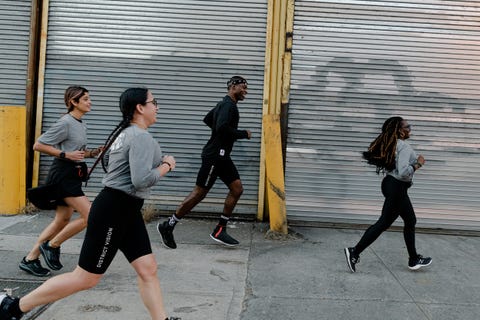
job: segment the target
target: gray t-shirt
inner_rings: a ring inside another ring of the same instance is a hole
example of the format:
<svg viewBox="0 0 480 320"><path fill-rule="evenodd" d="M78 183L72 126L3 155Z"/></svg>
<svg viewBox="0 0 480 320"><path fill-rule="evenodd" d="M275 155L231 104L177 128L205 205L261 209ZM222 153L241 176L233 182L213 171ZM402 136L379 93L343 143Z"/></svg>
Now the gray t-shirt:
<svg viewBox="0 0 480 320"><path fill-rule="evenodd" d="M86 123L84 121L78 120L69 114L65 114L44 133L38 138L38 142L46 145L50 145L65 152L70 152L78 150L85 150L87 143Z"/></svg>
<svg viewBox="0 0 480 320"><path fill-rule="evenodd" d="M396 168L393 170L386 173L392 176L398 180L406 182L412 182L414 174L414 169L412 165L417 162L417 155L413 149L406 141L398 139L396 149Z"/></svg>
<svg viewBox="0 0 480 320"><path fill-rule="evenodd" d="M162 154L160 146L153 138L148 131L140 128L135 125L131 126L123 130L109 149L108 166L107 172L102 181L105 186L123 191L135 197L145 199L150 195L150 187L154 185L160 180L161 176L157 168L162 162Z"/></svg>

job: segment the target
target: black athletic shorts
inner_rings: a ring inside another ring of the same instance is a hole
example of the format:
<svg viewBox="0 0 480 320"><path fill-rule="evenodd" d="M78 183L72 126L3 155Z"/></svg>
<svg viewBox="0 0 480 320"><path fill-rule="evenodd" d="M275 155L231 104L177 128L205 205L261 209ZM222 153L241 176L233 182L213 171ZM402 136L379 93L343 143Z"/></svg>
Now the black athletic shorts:
<svg viewBox="0 0 480 320"><path fill-rule="evenodd" d="M230 157L224 158L218 158L214 159L210 158L202 158L202 164L198 172L196 183L196 185L207 189L211 189L215 182L218 176L227 186L234 181L240 178L238 171L236 167Z"/></svg>
<svg viewBox="0 0 480 320"><path fill-rule="evenodd" d="M106 187L98 194L91 206L85 238L82 247L79 260L79 266L89 272L96 274L104 274L119 249L122 252L130 263L138 258L152 253L150 241L141 212L144 201L145 200L133 197L121 191Z"/></svg>
<svg viewBox="0 0 480 320"><path fill-rule="evenodd" d="M85 195L82 189L82 182L80 178L75 174L76 172L75 168L76 164L75 162L63 160L55 158L52 163L46 180L46 184L57 184L58 188L59 201L56 202L60 205L67 206L67 204L62 200L67 197L80 197Z"/></svg>

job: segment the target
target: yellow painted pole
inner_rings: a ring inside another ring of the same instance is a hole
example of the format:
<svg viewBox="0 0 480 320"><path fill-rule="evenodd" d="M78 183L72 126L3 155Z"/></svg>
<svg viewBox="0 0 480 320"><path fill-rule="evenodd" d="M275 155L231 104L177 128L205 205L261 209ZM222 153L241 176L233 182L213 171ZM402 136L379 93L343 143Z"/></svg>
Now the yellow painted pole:
<svg viewBox="0 0 480 320"><path fill-rule="evenodd" d="M286 234L288 234L288 229L286 215L285 193L282 154L280 120L280 116L276 114L271 114L263 116L263 123L265 130L265 147L267 156L266 163L266 184L270 215L270 230Z"/></svg>
<svg viewBox="0 0 480 320"><path fill-rule="evenodd" d="M292 51L293 41L294 12L294 8L295 0L288 0L286 10L286 14L285 35L286 35L284 59L283 64L283 70L282 93L281 95L282 99L282 105L287 106L289 101L291 74Z"/></svg>
<svg viewBox="0 0 480 320"><path fill-rule="evenodd" d="M261 183L266 193L266 200L263 207L268 214L270 222L270 229L287 235L288 231L286 212L285 191L282 146L282 140L280 126L280 116L282 100L283 84L283 74L286 37L285 28L287 17L288 6L287 0L274 0L268 2L267 34L266 55L265 61L263 117L262 126L262 155L266 155L261 160L265 165L265 176L260 178Z"/></svg>
<svg viewBox="0 0 480 320"><path fill-rule="evenodd" d="M278 12L278 32L277 36L278 56L276 67L277 68L275 80L276 82L274 96L275 94L275 103L270 107L272 108L270 113L279 115L281 111L283 73L284 61L286 36L285 29L287 5L287 0L282 0L276 3L279 5Z"/></svg>
<svg viewBox="0 0 480 320"><path fill-rule="evenodd" d="M42 123L43 115L44 81L45 77L46 53L48 23L49 0L44 0L42 10L42 24L41 28L40 51L38 77L38 84L36 112L35 139L36 140L41 134ZM38 186L40 153L34 152L34 157L32 175L32 187Z"/></svg>
<svg viewBox="0 0 480 320"><path fill-rule="evenodd" d="M267 24L266 29L266 38L265 57L264 80L263 98L262 115L268 115L270 91L270 75L272 50L271 45L273 30L273 8L274 0L268 0ZM265 169L265 138L263 124L262 122L262 134L261 139L259 181L258 199L257 216L257 221L263 221L264 217L264 212L266 204L265 199L265 180L266 176Z"/></svg>
<svg viewBox="0 0 480 320"><path fill-rule="evenodd" d="M0 214L17 214L21 208L25 206L26 194L26 152L25 148L26 142L26 106L0 106Z"/></svg>

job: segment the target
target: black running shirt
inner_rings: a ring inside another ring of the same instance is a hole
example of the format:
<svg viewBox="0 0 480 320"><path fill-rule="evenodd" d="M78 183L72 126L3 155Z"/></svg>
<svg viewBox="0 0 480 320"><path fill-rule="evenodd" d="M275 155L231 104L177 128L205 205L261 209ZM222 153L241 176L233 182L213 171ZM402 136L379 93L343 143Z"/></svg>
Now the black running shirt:
<svg viewBox="0 0 480 320"><path fill-rule="evenodd" d="M240 119L237 104L232 100L230 96L226 95L204 118L204 123L211 128L211 137L203 149L201 157L206 158L229 157L233 147L234 142L238 139L243 139L248 138L248 132L245 130L238 130L238 124Z"/></svg>

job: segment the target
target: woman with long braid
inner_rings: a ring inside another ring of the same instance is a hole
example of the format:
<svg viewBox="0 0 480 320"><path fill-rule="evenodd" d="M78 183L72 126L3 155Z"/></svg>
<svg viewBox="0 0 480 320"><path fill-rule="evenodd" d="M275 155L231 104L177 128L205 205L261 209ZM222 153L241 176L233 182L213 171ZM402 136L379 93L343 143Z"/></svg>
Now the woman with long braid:
<svg viewBox="0 0 480 320"><path fill-rule="evenodd" d="M85 237L77 266L74 271L56 276L48 280L39 287L21 298L13 298L7 295L0 296L0 319L16 320L21 318L24 313L38 306L56 301L80 291L95 287L120 249L137 273L138 284L141 297L150 315L152 320L179 319L172 317L168 318L165 311L159 280L157 276L157 264L151 248L150 242L141 212L144 201L149 195L151 187L170 171L174 169L176 164L173 156L162 156L161 148L146 129L156 122L157 102L147 88L132 88L127 90L120 96L120 109L124 118L110 136L100 157L104 157L107 151L109 154L106 174L103 180L105 186L92 203Z"/></svg>
<svg viewBox="0 0 480 320"><path fill-rule="evenodd" d="M400 117L391 117L384 122L381 133L370 145L367 151L362 154L369 164L376 166L376 173L385 173L381 187L382 192L385 198L381 215L377 222L368 228L358 243L353 247L345 248L344 251L350 272L356 272L356 265L359 261L360 254L380 236L400 216L404 222L403 234L409 256L408 269L415 270L430 265L432 260L430 257L423 257L417 253L415 245L415 232L416 216L407 192L412 184L414 173L424 165L426 159L421 155L417 156L411 146L405 141L410 137L411 127L408 122Z"/></svg>

